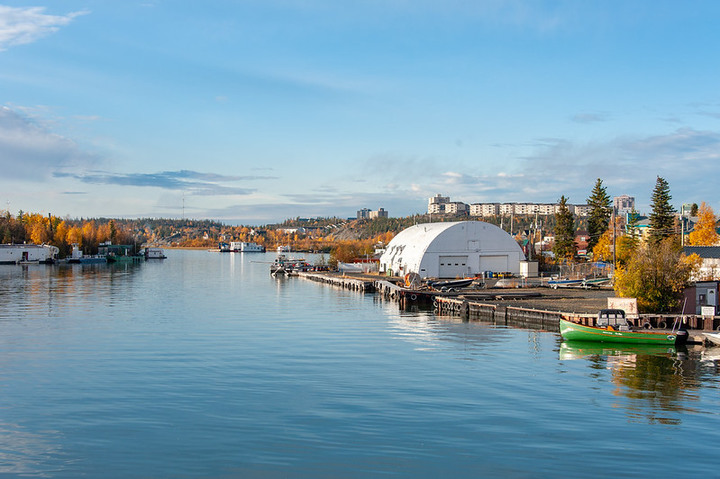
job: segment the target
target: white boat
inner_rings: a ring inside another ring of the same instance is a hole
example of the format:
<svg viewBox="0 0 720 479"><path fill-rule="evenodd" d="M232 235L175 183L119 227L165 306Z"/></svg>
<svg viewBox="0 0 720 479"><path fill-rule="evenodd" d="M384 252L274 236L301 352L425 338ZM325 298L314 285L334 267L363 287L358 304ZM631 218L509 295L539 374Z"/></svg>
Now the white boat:
<svg viewBox="0 0 720 479"><path fill-rule="evenodd" d="M107 260L105 256L97 255L84 255L80 249L78 244L74 242L71 256L67 260L68 263L73 264L88 264L103 263L107 263Z"/></svg>
<svg viewBox="0 0 720 479"><path fill-rule="evenodd" d="M22 244L0 244L0 264L35 264L39 263L48 264L56 263L59 252L57 247L50 245Z"/></svg>
<svg viewBox="0 0 720 479"><path fill-rule="evenodd" d="M290 252L291 250L290 246L288 245L281 245L277 247L277 253L283 253Z"/></svg>
<svg viewBox="0 0 720 479"><path fill-rule="evenodd" d="M265 252L265 248L263 246L253 242L230 242L230 251L235 252Z"/></svg>
<svg viewBox="0 0 720 479"><path fill-rule="evenodd" d="M720 332L712 333L708 333L706 332L702 334L709 340L709 341L715 345L716 345L720 346Z"/></svg>
<svg viewBox="0 0 720 479"><path fill-rule="evenodd" d="M583 279L565 279L555 278L557 279L552 279L548 281L548 286L556 290L558 287L577 287L583 285Z"/></svg>
<svg viewBox="0 0 720 479"><path fill-rule="evenodd" d="M265 252L265 247L256 243L252 242L244 242L241 248L241 252Z"/></svg>
<svg viewBox="0 0 720 479"><path fill-rule="evenodd" d="M143 253L146 260L160 259L164 259L168 258L164 255L164 251L162 248L154 247L147 247L140 253Z"/></svg>

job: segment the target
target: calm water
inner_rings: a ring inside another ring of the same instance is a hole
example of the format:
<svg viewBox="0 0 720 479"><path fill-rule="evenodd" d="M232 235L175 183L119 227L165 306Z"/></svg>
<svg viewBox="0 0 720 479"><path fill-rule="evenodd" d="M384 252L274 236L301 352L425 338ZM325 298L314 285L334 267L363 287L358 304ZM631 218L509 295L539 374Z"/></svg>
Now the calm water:
<svg viewBox="0 0 720 479"><path fill-rule="evenodd" d="M132 266L0 266L0 477L473 477L717 477L720 446L720 354L679 351L610 351L591 346L563 347L557 334L474 322L466 323L425 312L402 312L377 297L336 289L297 278L275 280L267 272L272 255L248 255L170 250L168 260Z"/></svg>

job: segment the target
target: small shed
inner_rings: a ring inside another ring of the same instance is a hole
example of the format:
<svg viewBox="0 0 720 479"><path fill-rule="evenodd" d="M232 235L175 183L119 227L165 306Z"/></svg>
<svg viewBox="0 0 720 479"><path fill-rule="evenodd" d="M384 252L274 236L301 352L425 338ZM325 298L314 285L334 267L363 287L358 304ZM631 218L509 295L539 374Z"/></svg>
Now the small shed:
<svg viewBox="0 0 720 479"><path fill-rule="evenodd" d="M408 273L416 273L423 278L458 278L480 276L488 272L520 274L520 264L525 258L521 248L510 235L495 225L478 221L462 221L419 224L408 228L399 233L388 245L380 260L380 272L401 277Z"/></svg>

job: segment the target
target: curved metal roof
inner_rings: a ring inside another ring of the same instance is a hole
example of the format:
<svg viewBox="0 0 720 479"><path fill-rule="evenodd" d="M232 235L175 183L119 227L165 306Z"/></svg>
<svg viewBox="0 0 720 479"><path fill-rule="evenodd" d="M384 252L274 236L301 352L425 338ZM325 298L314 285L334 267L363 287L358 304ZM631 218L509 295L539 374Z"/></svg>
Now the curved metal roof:
<svg viewBox="0 0 720 479"><path fill-rule="evenodd" d="M477 221L463 221L459 222L449 222L420 224L407 228L394 237L379 261L386 268L395 271L416 272L420 271L423 261L429 254L442 255L463 254L474 253L478 255L509 254L518 254L523 257L522 250L515 240L507 233L498 227L489 223Z"/></svg>

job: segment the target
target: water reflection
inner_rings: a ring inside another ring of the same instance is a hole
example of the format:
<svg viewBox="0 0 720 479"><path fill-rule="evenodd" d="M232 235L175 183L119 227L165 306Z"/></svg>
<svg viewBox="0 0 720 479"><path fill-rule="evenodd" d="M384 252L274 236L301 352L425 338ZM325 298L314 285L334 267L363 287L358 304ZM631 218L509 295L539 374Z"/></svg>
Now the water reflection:
<svg viewBox="0 0 720 479"><path fill-rule="evenodd" d="M612 391L613 396L626 399L626 402L615 404L620 407L625 407L629 416L634 420L676 425L682 422L674 413L694 411L690 404L698 399L699 382L697 377L695 361L690 360L686 349L656 345L628 345L620 344L573 342L566 341L561 343L559 355L561 360L571 360L580 359L587 360L591 369L608 369L611 373L611 381L616 387Z"/></svg>
<svg viewBox="0 0 720 479"><path fill-rule="evenodd" d="M43 477L52 477L50 471L58 473L58 464L51 465L53 458L63 455L62 448L56 439L60 434L56 431L45 431L41 434L28 431L15 424L0 422L0 475Z"/></svg>
<svg viewBox="0 0 720 479"><path fill-rule="evenodd" d="M512 333L504 327L499 327L492 323L476 321L469 322L458 317L446 316L437 316L429 312L415 312L401 311L397 308L387 308L388 319L392 334L396 337L413 344L416 350L446 350L461 351L464 358L469 359L474 359L478 357L480 352L486 353L498 344L508 342Z"/></svg>
<svg viewBox="0 0 720 479"><path fill-rule="evenodd" d="M77 304L96 302L100 299L110 305L125 300L136 288L130 278L139 271L140 266L135 263L118 263L116 264L65 264L52 266L44 265L31 265L19 267L15 265L5 265L0 267L0 319L15 319L36 317L53 316L59 311L68 308L68 301L73 301Z"/></svg>

